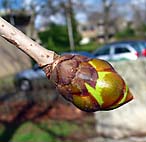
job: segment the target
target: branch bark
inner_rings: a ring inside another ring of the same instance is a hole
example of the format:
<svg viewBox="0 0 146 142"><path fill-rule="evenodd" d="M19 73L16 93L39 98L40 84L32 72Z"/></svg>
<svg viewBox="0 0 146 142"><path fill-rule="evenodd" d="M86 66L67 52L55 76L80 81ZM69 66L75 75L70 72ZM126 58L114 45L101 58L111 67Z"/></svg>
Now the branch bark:
<svg viewBox="0 0 146 142"><path fill-rule="evenodd" d="M2 37L8 41L13 44L18 48L20 49L35 60L39 65L41 67L46 65L49 64L53 63L54 59L56 56L55 52L48 50L39 45L39 44L28 37L20 31L10 24L0 17L0 36Z"/></svg>

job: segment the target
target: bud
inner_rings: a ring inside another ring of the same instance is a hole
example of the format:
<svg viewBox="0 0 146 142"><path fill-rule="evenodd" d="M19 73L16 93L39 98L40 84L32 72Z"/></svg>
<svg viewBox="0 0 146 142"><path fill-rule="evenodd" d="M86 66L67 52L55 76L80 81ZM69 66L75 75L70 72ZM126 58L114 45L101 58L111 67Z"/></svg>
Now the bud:
<svg viewBox="0 0 146 142"><path fill-rule="evenodd" d="M83 56L77 55L63 55L56 60L53 65L54 66L51 73L49 77L53 82L60 93L64 98L71 102L80 109L86 111L90 112L102 110L109 110L114 109L128 102L133 99L133 97L129 90L129 88L121 77L108 62L98 59L91 59Z"/></svg>

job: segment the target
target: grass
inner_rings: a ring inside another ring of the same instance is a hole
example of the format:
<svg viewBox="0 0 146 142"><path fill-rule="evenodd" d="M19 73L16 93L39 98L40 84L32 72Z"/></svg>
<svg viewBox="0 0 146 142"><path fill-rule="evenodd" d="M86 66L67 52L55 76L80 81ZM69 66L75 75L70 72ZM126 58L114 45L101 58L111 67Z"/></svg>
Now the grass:
<svg viewBox="0 0 146 142"><path fill-rule="evenodd" d="M3 125L4 124L0 124L0 136L5 129Z"/></svg>
<svg viewBox="0 0 146 142"><path fill-rule="evenodd" d="M64 137L69 135L71 133L76 129L77 129L76 124L75 126L72 122L72 124L65 121L51 121L48 126L46 124L41 127L44 128L44 129L49 131L50 129L51 131L51 132L58 136L64 136Z"/></svg>
<svg viewBox="0 0 146 142"><path fill-rule="evenodd" d="M12 138L11 136L10 142L65 142L85 142L85 139L81 140L82 138L80 137L90 136L95 133L94 128L95 130L94 125L95 127L93 116L89 115L90 116L85 117L83 121L81 120L74 121L56 120L44 120L40 122L42 123L36 123L29 121L21 124L14 134ZM0 137L4 129L3 125L1 123L0 128ZM77 139L74 139L74 137L77 138ZM78 139L79 137L79 140L76 140Z"/></svg>
<svg viewBox="0 0 146 142"><path fill-rule="evenodd" d="M13 91L15 89L13 79L14 81L14 76L10 75L12 76L8 76L6 77L0 78L0 94L2 94L6 92L8 93Z"/></svg>
<svg viewBox="0 0 146 142"><path fill-rule="evenodd" d="M34 124L30 122L25 122L27 123L22 124L18 130L16 132L13 137L11 141L14 142L50 142L48 141L52 142L56 142L54 140L56 139L51 135L44 131L43 131Z"/></svg>

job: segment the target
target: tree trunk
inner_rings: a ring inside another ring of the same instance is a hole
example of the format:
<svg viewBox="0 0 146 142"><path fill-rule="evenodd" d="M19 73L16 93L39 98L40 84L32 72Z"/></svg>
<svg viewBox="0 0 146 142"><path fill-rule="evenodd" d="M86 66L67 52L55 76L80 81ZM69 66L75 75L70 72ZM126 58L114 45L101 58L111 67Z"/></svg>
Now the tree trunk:
<svg viewBox="0 0 146 142"><path fill-rule="evenodd" d="M70 46L70 50L73 51L75 50L74 40L73 35L72 23L71 16L71 10L72 4L71 0L68 0L68 5L66 7L66 17L67 23L68 33Z"/></svg>

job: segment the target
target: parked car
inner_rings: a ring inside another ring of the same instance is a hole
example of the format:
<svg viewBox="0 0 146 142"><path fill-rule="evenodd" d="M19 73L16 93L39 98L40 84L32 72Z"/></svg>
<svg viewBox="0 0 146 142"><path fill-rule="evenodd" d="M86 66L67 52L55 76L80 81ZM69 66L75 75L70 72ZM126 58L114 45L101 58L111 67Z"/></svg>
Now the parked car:
<svg viewBox="0 0 146 142"><path fill-rule="evenodd" d="M139 57L146 57L146 41L142 40L132 40L128 41L123 41L120 43L125 43L129 44L134 47L137 48L139 52ZM138 48L139 48L140 49L138 49Z"/></svg>
<svg viewBox="0 0 146 142"><path fill-rule="evenodd" d="M14 83L17 89L17 90L22 91L29 91L33 89L35 88L33 87L39 87L48 86L48 88L51 83L49 83L49 81L46 76L45 72L44 72L36 63L32 69L28 69L23 71L16 74L14 78Z"/></svg>
<svg viewBox="0 0 146 142"><path fill-rule="evenodd" d="M135 60L139 58L140 57L146 57L146 45L145 41L122 41L120 42L115 42L108 44L107 44L104 46L100 48L93 52L94 56L96 56L96 58L98 58L110 61L125 60Z"/></svg>

